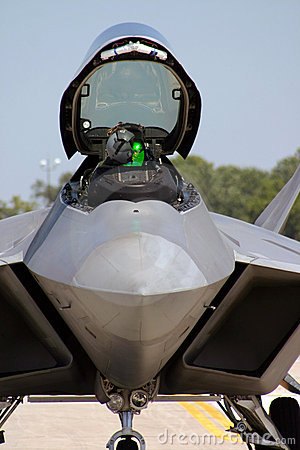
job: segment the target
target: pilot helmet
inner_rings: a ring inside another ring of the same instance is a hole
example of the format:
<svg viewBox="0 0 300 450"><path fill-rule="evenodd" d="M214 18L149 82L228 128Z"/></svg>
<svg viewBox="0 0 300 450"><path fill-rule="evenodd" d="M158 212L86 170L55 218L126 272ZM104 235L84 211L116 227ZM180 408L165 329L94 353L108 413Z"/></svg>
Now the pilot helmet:
<svg viewBox="0 0 300 450"><path fill-rule="evenodd" d="M107 149L108 155L111 159L120 163L121 164L125 164L129 162L132 158L133 152L132 146L134 138L134 134L124 128L125 129L119 129L114 132L110 136L107 141Z"/></svg>

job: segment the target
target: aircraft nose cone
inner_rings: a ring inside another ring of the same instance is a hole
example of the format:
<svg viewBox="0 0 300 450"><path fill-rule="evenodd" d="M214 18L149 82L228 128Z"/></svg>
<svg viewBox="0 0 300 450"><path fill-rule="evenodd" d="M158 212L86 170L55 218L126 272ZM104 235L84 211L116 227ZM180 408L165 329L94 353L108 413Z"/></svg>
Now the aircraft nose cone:
<svg viewBox="0 0 300 450"><path fill-rule="evenodd" d="M86 259L74 277L75 286L107 291L146 295L192 289L207 285L207 280L197 266L184 249L160 236L137 232L126 236L122 236L105 243L96 248Z"/></svg>

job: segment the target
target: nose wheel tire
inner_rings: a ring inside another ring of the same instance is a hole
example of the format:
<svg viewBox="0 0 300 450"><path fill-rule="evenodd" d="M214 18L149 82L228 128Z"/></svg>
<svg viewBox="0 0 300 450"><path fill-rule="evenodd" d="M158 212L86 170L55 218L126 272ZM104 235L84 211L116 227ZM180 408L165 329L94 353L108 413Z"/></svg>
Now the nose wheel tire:
<svg viewBox="0 0 300 450"><path fill-rule="evenodd" d="M116 449L117 450L139 450L138 444L130 438L125 438L118 442Z"/></svg>
<svg viewBox="0 0 300 450"><path fill-rule="evenodd" d="M115 433L110 439L106 446L107 449L112 450L145 450L146 446L145 445L145 441L141 434L131 428L124 429L123 429Z"/></svg>

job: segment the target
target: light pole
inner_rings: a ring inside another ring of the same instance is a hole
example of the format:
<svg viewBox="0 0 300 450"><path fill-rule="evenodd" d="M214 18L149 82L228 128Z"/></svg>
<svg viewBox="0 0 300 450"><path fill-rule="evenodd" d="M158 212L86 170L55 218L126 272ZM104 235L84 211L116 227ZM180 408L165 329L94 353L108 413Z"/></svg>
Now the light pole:
<svg viewBox="0 0 300 450"><path fill-rule="evenodd" d="M51 173L61 162L60 158L55 158L53 162L53 164L51 164L50 156L48 155L47 154L47 158L40 161L40 167L46 171L47 194L48 202L48 207L51 203Z"/></svg>

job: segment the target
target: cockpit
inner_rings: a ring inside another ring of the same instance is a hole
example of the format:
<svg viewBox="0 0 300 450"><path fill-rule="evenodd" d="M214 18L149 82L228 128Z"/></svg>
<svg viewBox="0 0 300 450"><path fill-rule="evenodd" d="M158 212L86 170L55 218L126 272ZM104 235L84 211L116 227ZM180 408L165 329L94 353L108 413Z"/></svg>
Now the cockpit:
<svg viewBox="0 0 300 450"><path fill-rule="evenodd" d="M97 38L79 71L66 90L62 98L60 120L62 140L69 159L78 151L87 157L81 166L63 189L61 197L66 204L85 211L90 211L107 201L126 200L137 202L144 200L158 200L168 203L181 212L199 203L199 195L194 187L183 179L167 157L177 151L184 159L188 155L195 138L199 124L201 108L201 98L196 86L165 44L159 40L153 29L146 27L145 32L147 37L135 35L117 36L103 34Z"/></svg>
<svg viewBox="0 0 300 450"><path fill-rule="evenodd" d="M155 152L144 140L144 128L141 124L125 123L120 123L109 130L110 134L106 148L107 156L104 161L98 162L92 157L88 157L63 190L61 198L66 204L78 209L89 212L103 203L114 200L125 200L135 202L146 200L158 200L168 203L180 212L191 208L199 204L200 200L199 194L192 184L185 181L167 158Z"/></svg>

